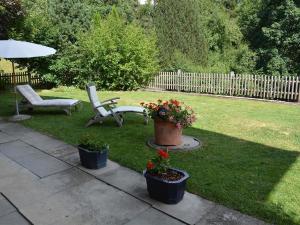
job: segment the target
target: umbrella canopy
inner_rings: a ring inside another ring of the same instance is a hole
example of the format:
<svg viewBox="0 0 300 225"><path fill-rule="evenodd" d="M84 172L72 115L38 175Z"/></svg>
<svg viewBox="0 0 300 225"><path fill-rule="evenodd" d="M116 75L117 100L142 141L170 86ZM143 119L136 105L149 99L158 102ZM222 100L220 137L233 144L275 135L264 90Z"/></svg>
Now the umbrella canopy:
<svg viewBox="0 0 300 225"><path fill-rule="evenodd" d="M0 40L0 57L8 59L19 58L29 58L46 56L50 55L55 54L56 50L52 48L41 45L23 41L9 40Z"/></svg>
<svg viewBox="0 0 300 225"><path fill-rule="evenodd" d="M41 57L50 55L55 54L56 50L52 48L45 46L28 42L23 41L9 40L0 40L0 57L8 59L26 58ZM13 75L13 81L15 88L16 111L16 115L14 116L12 120L16 121L17 120L21 120L29 118L31 118L26 115L20 115L19 112L17 97L16 90L16 80L15 75L14 64L12 61Z"/></svg>

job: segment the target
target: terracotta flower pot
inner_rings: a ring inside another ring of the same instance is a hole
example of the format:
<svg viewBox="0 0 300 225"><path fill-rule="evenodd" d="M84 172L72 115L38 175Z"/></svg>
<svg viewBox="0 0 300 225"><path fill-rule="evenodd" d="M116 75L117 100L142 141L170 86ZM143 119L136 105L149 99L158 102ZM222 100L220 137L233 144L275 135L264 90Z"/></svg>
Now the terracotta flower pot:
<svg viewBox="0 0 300 225"><path fill-rule="evenodd" d="M167 121L159 120L155 120L154 122L155 144L165 146L176 146L181 144L182 142L182 128L178 128L175 124Z"/></svg>

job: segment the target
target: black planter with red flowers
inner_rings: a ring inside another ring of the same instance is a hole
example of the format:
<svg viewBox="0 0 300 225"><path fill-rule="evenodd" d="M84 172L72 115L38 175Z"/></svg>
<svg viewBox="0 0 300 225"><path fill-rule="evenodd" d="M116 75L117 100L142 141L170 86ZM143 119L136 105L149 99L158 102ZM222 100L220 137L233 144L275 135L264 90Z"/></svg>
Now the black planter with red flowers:
<svg viewBox="0 0 300 225"><path fill-rule="evenodd" d="M147 162L147 169L143 172L146 179L147 187L148 192L150 197L159 201L169 204L176 204L183 199L186 187L186 182L189 177L188 173L182 170L177 169L173 168L170 168L169 161L169 156L168 152L162 150L158 150L158 156Z"/></svg>
<svg viewBox="0 0 300 225"><path fill-rule="evenodd" d="M169 171L168 172L180 174L181 179L173 181L170 181L164 178L161 178L146 171L145 169L144 174L147 184L147 189L150 197L159 201L169 204L176 204L182 200L184 196L186 186L186 182L189 177L189 175L184 171L177 169L169 169Z"/></svg>

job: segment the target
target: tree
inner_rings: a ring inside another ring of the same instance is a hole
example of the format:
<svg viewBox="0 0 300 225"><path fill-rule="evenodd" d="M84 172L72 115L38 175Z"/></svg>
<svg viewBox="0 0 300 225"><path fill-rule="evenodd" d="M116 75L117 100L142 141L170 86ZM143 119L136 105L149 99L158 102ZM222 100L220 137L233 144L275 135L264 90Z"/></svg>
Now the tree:
<svg viewBox="0 0 300 225"><path fill-rule="evenodd" d="M266 1L258 0L252 1L248 0L242 4L240 12L240 22L242 30L252 49L257 52L258 58L256 65L257 69L264 73L276 75L300 74L300 7L300 1L286 0L277 1L265 0Z"/></svg>
<svg viewBox="0 0 300 225"><path fill-rule="evenodd" d="M155 8L154 21L157 34L160 53L160 60L164 68L170 68L174 67L174 61L176 61L176 55L180 55L188 59L197 64L204 65L207 63L207 43L204 36L204 28L200 20L201 11L199 9L197 1L193 0L158 0Z"/></svg>
<svg viewBox="0 0 300 225"><path fill-rule="evenodd" d="M14 30L12 29L16 29L22 21L24 14L23 8L22 8L20 0L0 0L0 39L8 39L8 33Z"/></svg>
<svg viewBox="0 0 300 225"><path fill-rule="evenodd" d="M123 17L126 21L131 22L135 20L136 16L136 12L139 4L138 5L138 0L91 0L92 4L98 7L98 12L104 17L108 16L114 7L115 8L116 8L121 17Z"/></svg>
<svg viewBox="0 0 300 225"><path fill-rule="evenodd" d="M79 43L79 48L80 58L78 64L82 66L81 73L77 78L78 83L83 84L90 80L94 81L99 88L110 90L134 90L148 84L149 80L153 77L158 70L157 54L156 47L156 39L154 34L145 34L143 29L135 23L127 23L119 14L114 7L106 19L102 19L99 15L95 17L91 29L87 32L81 35Z"/></svg>

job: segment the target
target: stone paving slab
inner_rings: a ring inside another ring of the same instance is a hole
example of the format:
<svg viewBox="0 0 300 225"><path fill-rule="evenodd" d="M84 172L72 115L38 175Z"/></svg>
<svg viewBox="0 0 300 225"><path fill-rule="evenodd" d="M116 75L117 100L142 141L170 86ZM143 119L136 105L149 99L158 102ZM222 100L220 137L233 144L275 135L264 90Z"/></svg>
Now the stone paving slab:
<svg viewBox="0 0 300 225"><path fill-rule="evenodd" d="M0 126L0 130L5 133L9 135L14 137L15 139L19 139L43 151L48 152L61 148L67 145L67 144L62 141L53 138L35 131L29 128L27 128L17 123L1 123Z"/></svg>
<svg viewBox="0 0 300 225"><path fill-rule="evenodd" d="M76 147L71 145L65 144L65 145L58 147L60 148L55 148L48 151L46 152L49 154L53 156L54 157L58 158L62 158L66 156L71 154L76 153L78 154L78 151Z"/></svg>
<svg viewBox="0 0 300 225"><path fill-rule="evenodd" d="M185 224L181 222L171 217L170 217L163 213L152 208L149 209L138 216L129 222L124 225L183 225Z"/></svg>
<svg viewBox="0 0 300 225"><path fill-rule="evenodd" d="M23 142L18 140L18 141L9 142L2 144L0 144L0 152L10 158L14 160L14 159L25 156L30 154L37 153L37 154L41 153L41 151Z"/></svg>
<svg viewBox="0 0 300 225"><path fill-rule="evenodd" d="M58 158L63 161L71 165L76 166L80 166L80 164L79 153L77 152L75 153L73 153L65 155L59 156Z"/></svg>
<svg viewBox="0 0 300 225"><path fill-rule="evenodd" d="M9 158L15 161L24 167L40 177L44 177L70 168L70 165L46 154L35 148L21 141L15 141L7 143L0 145L0 152L7 156Z"/></svg>
<svg viewBox="0 0 300 225"><path fill-rule="evenodd" d="M13 213L8 214L2 217L0 217L0 225L31 225L24 217L17 212L13 212Z"/></svg>
<svg viewBox="0 0 300 225"><path fill-rule="evenodd" d="M3 216L16 211L15 207L12 206L8 200L7 202L7 198L6 200L0 193L0 219Z"/></svg>
<svg viewBox="0 0 300 225"><path fill-rule="evenodd" d="M220 205L217 205L213 210L202 218L196 225L265 225L267 224L263 222L252 217L239 213L238 211L232 210Z"/></svg>
<svg viewBox="0 0 300 225"><path fill-rule="evenodd" d="M67 145L65 143L61 141L45 135L35 132L30 132L25 134L19 139L45 152L50 153L54 150L60 149Z"/></svg>
<svg viewBox="0 0 300 225"><path fill-rule="evenodd" d="M51 196L45 201L33 204L23 209L22 212L35 224L61 224L61 222L69 222L73 221L73 224L81 224L82 222L96 224L104 224L102 225L111 224L120 225L128 222L144 211L150 206L142 202L95 179L67 189Z"/></svg>
<svg viewBox="0 0 300 225"><path fill-rule="evenodd" d="M153 206L153 207L163 211L166 213L182 220L189 224L194 224L198 222L203 216L212 210L215 204L213 202L209 201L197 196L190 193L186 192L182 201L175 205L169 205L158 202L156 202Z"/></svg>
<svg viewBox="0 0 300 225"><path fill-rule="evenodd" d="M119 188L124 191L131 194L140 199L149 203L153 205L154 201L148 197L148 192L147 194L145 178L140 174L134 171L124 167L119 166L117 169L109 171L106 173L104 173L96 175L96 177L114 186Z"/></svg>
<svg viewBox="0 0 300 225"><path fill-rule="evenodd" d="M41 185L40 178L29 171L20 165L1 154L0 155L0 188L1 192L5 194L5 195L17 208L21 208L43 199L47 199L51 194L56 192L56 190L52 190L48 188L44 185L42 189Z"/></svg>
<svg viewBox="0 0 300 225"><path fill-rule="evenodd" d="M27 128L25 127L20 124L16 123L11 123L1 122L0 125L0 130L5 133L12 136L17 139L18 139L24 136L25 134L34 133L38 134L39 133L32 130L33 129Z"/></svg>
<svg viewBox="0 0 300 225"><path fill-rule="evenodd" d="M35 153L16 158L14 160L32 172L40 177L45 177L68 169L72 167L71 166L59 160L44 153L40 152L41 153Z"/></svg>
<svg viewBox="0 0 300 225"><path fill-rule="evenodd" d="M149 198L147 191L145 179L142 175L124 167L120 167L119 169L108 172L96 177L102 180L129 193L138 198L150 204L155 208L165 212L170 215L175 217L189 224L195 224L216 205L213 203L195 195L186 192L183 200L179 203L175 205L169 205L161 203Z"/></svg>
<svg viewBox="0 0 300 225"><path fill-rule="evenodd" d="M0 225L28 225L30 224L17 210L1 193L0 195Z"/></svg>
<svg viewBox="0 0 300 225"><path fill-rule="evenodd" d="M120 168L120 165L110 160L107 160L107 166L104 168L99 169L97 170L93 170L82 167L84 166L79 165L78 168L79 168L87 173L91 174L93 176L97 177L101 177L101 176L106 174L112 172L112 173L116 171ZM80 164L79 155L78 157L79 162ZM104 178L103 180L105 181ZM112 184L111 182L110 184ZM78 153L77 154L78 156Z"/></svg>
<svg viewBox="0 0 300 225"><path fill-rule="evenodd" d="M95 179L91 176L90 176L84 172L76 168L71 168L69 169L61 172L44 178L40 179L40 183L42 188L46 188L50 190L55 190L55 191L51 193L56 193L67 189L71 187L80 185Z"/></svg>
<svg viewBox="0 0 300 225"><path fill-rule="evenodd" d="M17 139L12 136L0 131L0 145L2 143L9 142Z"/></svg>

